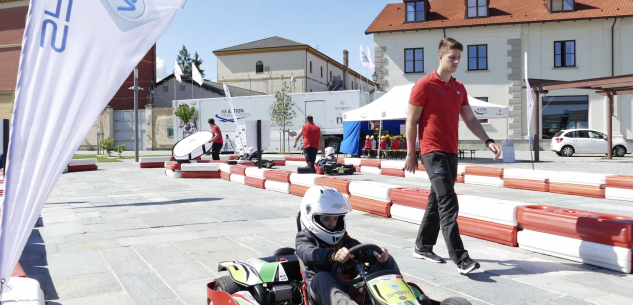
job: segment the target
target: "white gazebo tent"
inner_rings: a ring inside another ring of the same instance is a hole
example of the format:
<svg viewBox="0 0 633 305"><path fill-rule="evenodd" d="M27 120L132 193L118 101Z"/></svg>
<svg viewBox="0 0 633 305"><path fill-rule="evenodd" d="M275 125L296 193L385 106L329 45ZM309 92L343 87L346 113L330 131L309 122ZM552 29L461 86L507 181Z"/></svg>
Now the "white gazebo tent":
<svg viewBox="0 0 633 305"><path fill-rule="evenodd" d="M361 108L343 113L343 122L366 121L381 121L380 128L382 128L382 120L399 120L406 119L410 95L414 84L408 85L396 86L381 97L373 102ZM479 100L472 97L468 96L468 100L475 116L479 119L487 119L508 118L509 114L509 107L490 103Z"/></svg>

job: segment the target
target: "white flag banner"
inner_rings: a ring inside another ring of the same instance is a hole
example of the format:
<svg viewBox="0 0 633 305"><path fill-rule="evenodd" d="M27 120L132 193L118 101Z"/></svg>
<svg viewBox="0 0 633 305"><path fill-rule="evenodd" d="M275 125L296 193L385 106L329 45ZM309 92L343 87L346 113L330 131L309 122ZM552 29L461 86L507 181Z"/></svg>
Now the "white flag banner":
<svg viewBox="0 0 633 305"><path fill-rule="evenodd" d="M362 65L366 68L370 68L371 64L370 60L367 55L364 51L362 47L362 45L360 45L360 58Z"/></svg>
<svg viewBox="0 0 633 305"><path fill-rule="evenodd" d="M0 274L3 287L11 276L42 209L54 186L93 124L134 68L171 23L176 11L183 7L187 0L85 1L57 0L31 0L24 33L15 94L15 101L8 154L4 180L4 191L0 240Z"/></svg>
<svg viewBox="0 0 633 305"><path fill-rule="evenodd" d="M176 60L175 59L174 64L175 62L174 75L176 79L179 83L183 83L182 82L181 76L183 75L183 73L181 69Z"/></svg>
<svg viewBox="0 0 633 305"><path fill-rule="evenodd" d="M533 114L534 100L530 85L528 79L528 55L526 51L525 56L525 70L524 68L525 74L526 89L527 95L527 124L528 138L531 139L531 126Z"/></svg>
<svg viewBox="0 0 633 305"><path fill-rule="evenodd" d="M370 66L368 67L370 70L375 68L375 64L372 58L369 47L367 47L367 55L369 60Z"/></svg>
<svg viewBox="0 0 633 305"><path fill-rule="evenodd" d="M203 83L203 78L201 74L195 65L195 64L192 63L192 79L200 85L204 84Z"/></svg>
<svg viewBox="0 0 633 305"><path fill-rule="evenodd" d="M240 131L245 128L240 128L240 125L238 125L238 120L235 114L235 113L230 92L228 87L225 82L224 84L223 82L223 86L225 93L226 99L230 107L230 110L233 117L234 122L236 126L236 137L240 135L241 133ZM240 150L240 154L244 154L243 149L243 143L239 137L238 141L242 148L242 149L237 149Z"/></svg>

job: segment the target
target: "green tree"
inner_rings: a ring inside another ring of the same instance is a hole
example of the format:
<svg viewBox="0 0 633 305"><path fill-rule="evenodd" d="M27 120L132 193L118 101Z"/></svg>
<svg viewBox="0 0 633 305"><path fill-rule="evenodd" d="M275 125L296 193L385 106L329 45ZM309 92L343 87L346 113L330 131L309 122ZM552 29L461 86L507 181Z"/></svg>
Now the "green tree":
<svg viewBox="0 0 633 305"><path fill-rule="evenodd" d="M178 56L177 57L177 62L180 66L184 75L190 77L192 76L191 66L192 62L192 60L189 52L185 46L184 44L182 48L180 51Z"/></svg>
<svg viewBox="0 0 633 305"><path fill-rule="evenodd" d="M200 68L200 67L203 62L203 61L199 56L197 52L198 51L196 51L192 60L192 62L196 67L202 76L203 78L205 75L204 70Z"/></svg>
<svg viewBox="0 0 633 305"><path fill-rule="evenodd" d="M195 116L195 112L196 110L195 106L190 106L186 104L182 104L179 108L175 109L174 108L174 113L181 121L181 126L186 126L191 119ZM185 130L183 127L183 139L185 136Z"/></svg>
<svg viewBox="0 0 633 305"><path fill-rule="evenodd" d="M288 84L284 81L284 77L281 75L282 89L275 92L275 100L269 109L269 114L271 118L271 122L282 128L282 142L282 152L286 153L285 152L285 140L286 126L290 124L295 116L296 118L296 113L294 110L295 104L292 100Z"/></svg>

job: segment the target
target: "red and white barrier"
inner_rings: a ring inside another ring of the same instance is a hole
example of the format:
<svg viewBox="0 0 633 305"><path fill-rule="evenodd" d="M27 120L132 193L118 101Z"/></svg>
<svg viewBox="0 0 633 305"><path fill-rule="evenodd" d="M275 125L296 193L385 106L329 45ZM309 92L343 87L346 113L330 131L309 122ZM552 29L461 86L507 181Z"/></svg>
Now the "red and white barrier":
<svg viewBox="0 0 633 305"><path fill-rule="evenodd" d="M391 217L390 211L391 207L391 202L390 193L391 189L399 188L397 187L399 186L369 181L354 181L349 183L350 203L354 209L356 209L372 213L386 217Z"/></svg>
<svg viewBox="0 0 633 305"><path fill-rule="evenodd" d="M633 201L633 176L610 176L606 178L605 198L610 199L621 200L628 201Z"/></svg>
<svg viewBox="0 0 633 305"><path fill-rule="evenodd" d="M231 174L246 176L245 171L248 166L240 165L232 165L231 164L230 169Z"/></svg>
<svg viewBox="0 0 633 305"><path fill-rule="evenodd" d="M520 248L531 251L588 264L626 273L631 273L632 256L631 249L613 246L561 236L555 235L525 229L518 232L518 243Z"/></svg>
<svg viewBox="0 0 633 305"><path fill-rule="evenodd" d="M465 166L465 172L464 183L471 184L493 186L503 187L503 168L488 167L474 166Z"/></svg>
<svg viewBox="0 0 633 305"><path fill-rule="evenodd" d="M164 167L165 162L167 162L171 161L172 157L166 156L168 157L140 157L139 160L139 164L140 168L160 168Z"/></svg>
<svg viewBox="0 0 633 305"><path fill-rule="evenodd" d="M457 183L465 183L465 170L466 166L464 165L458 165L457 170L456 184Z"/></svg>
<svg viewBox="0 0 633 305"><path fill-rule="evenodd" d="M391 217L390 213L391 203L388 203L376 200L366 198L357 196L350 196L349 201L353 209L359 210L386 217Z"/></svg>
<svg viewBox="0 0 633 305"><path fill-rule="evenodd" d="M97 163L97 159L95 158L90 158L88 159L70 159L69 163L64 172L69 172L90 171L97 170L98 168Z"/></svg>
<svg viewBox="0 0 633 305"><path fill-rule="evenodd" d="M503 182L505 188L509 188L529 190L547 192L549 192L549 178L550 172L546 171L522 169L505 169L503 175Z"/></svg>
<svg viewBox="0 0 633 305"><path fill-rule="evenodd" d="M268 170L264 172L265 176L264 174L266 180L274 181L289 184L291 183L290 177L293 172L289 171L281 170Z"/></svg>
<svg viewBox="0 0 633 305"><path fill-rule="evenodd" d="M229 160L233 160L239 158L239 155L234 155L220 154L219 156L220 160L224 161ZM202 155L201 158L201 160L213 160L212 155Z"/></svg>
<svg viewBox="0 0 633 305"><path fill-rule="evenodd" d="M555 193L601 198L605 198L606 178L611 175L603 174L589 173L556 171L552 171L549 176L550 186L550 192Z"/></svg>
<svg viewBox="0 0 633 305"><path fill-rule="evenodd" d="M361 167L361 158L344 158L344 162L342 163L347 164Z"/></svg>
<svg viewBox="0 0 633 305"><path fill-rule="evenodd" d="M302 161L286 160L285 162L285 166L292 167L307 167L307 165L306 161Z"/></svg>
<svg viewBox="0 0 633 305"><path fill-rule="evenodd" d="M361 161L362 173L375 174L381 175L382 173L380 169L381 164L381 160L371 159L361 159Z"/></svg>
<svg viewBox="0 0 633 305"><path fill-rule="evenodd" d="M231 165L224 163L223 163L219 165L220 171L223 172L227 173L231 173L230 169L231 167Z"/></svg>
<svg viewBox="0 0 633 305"><path fill-rule="evenodd" d="M245 184L245 178L247 178L243 175L242 175L231 173L230 177L230 181L233 182L241 184Z"/></svg>
<svg viewBox="0 0 633 305"><path fill-rule="evenodd" d="M382 173L381 169L377 167L367 166L361 166L363 175L364 174L366 173L369 174L374 174L381 175Z"/></svg>
<svg viewBox="0 0 633 305"><path fill-rule="evenodd" d="M166 168L165 170L165 174L167 177L174 178L181 178L181 169L173 170Z"/></svg>
<svg viewBox="0 0 633 305"><path fill-rule="evenodd" d="M220 164L216 163L196 163L186 164L186 163L181 165L181 178L220 178Z"/></svg>
<svg viewBox="0 0 633 305"><path fill-rule="evenodd" d="M269 169L263 168L260 169L256 167L249 167L245 169L245 176L248 177L256 178L264 180L266 179L265 176L265 172Z"/></svg>
<svg viewBox="0 0 633 305"><path fill-rule="evenodd" d="M179 163L175 161L167 161L169 162L165 162L165 168L172 171L179 170L181 170L181 163Z"/></svg>
<svg viewBox="0 0 633 305"><path fill-rule="evenodd" d="M399 177L405 177L404 166L404 160L383 160L385 161L381 161L380 170L381 168L381 174L384 175Z"/></svg>
<svg viewBox="0 0 633 305"><path fill-rule="evenodd" d="M303 161L305 164L305 156L303 155L285 155L284 158L287 161Z"/></svg>
<svg viewBox="0 0 633 305"><path fill-rule="evenodd" d="M297 184L291 184L289 190L292 195L303 197L307 191L310 187Z"/></svg>
<svg viewBox="0 0 633 305"><path fill-rule="evenodd" d="M220 178L227 181L231 181L230 178L231 175L230 172L220 171Z"/></svg>
<svg viewBox="0 0 633 305"><path fill-rule="evenodd" d="M350 194L349 186L351 182L355 182L355 180L338 177L328 176L319 176L315 181L316 185L330 187L337 189L340 193L345 194Z"/></svg>
<svg viewBox="0 0 633 305"><path fill-rule="evenodd" d="M266 181L267 180L258 178L246 176L244 180L244 184L249 186L258 188L263 189L265 189L265 183Z"/></svg>
<svg viewBox="0 0 633 305"><path fill-rule="evenodd" d="M292 173L290 176L290 183L294 185L294 184L299 185L306 187L310 187L316 185L316 178L321 177L320 175L312 174L304 174Z"/></svg>
<svg viewBox="0 0 633 305"><path fill-rule="evenodd" d="M517 248L518 244L517 240L518 226L511 226L470 218L458 216L457 221L459 228L460 234L490 241Z"/></svg>
<svg viewBox="0 0 633 305"><path fill-rule="evenodd" d="M416 224L420 224L423 218L426 209L421 209L403 205L392 203L390 210L390 214L392 218L412 223Z"/></svg>
<svg viewBox="0 0 633 305"><path fill-rule="evenodd" d="M265 187L266 189L278 192L289 194L291 185L290 183L286 183L277 181L269 180L267 180L269 179L265 180Z"/></svg>
<svg viewBox="0 0 633 305"><path fill-rule="evenodd" d="M514 227L518 226L517 215L517 211L519 207L527 205L525 203L491 198L466 195L457 195L459 204L459 216L466 217L501 224Z"/></svg>

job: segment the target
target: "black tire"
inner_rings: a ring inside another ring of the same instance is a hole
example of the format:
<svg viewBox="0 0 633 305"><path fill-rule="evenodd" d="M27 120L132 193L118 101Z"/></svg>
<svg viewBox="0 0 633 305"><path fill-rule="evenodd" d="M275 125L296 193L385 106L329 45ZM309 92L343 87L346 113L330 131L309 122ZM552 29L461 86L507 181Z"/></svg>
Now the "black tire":
<svg viewBox="0 0 633 305"><path fill-rule="evenodd" d="M613 156L620 157L624 157L627 152L625 147L620 145L613 147Z"/></svg>
<svg viewBox="0 0 633 305"><path fill-rule="evenodd" d="M339 153L340 148L341 144L341 139L340 139L337 137L331 137L325 140L325 146L328 147L332 147L335 149L336 153Z"/></svg>
<svg viewBox="0 0 633 305"><path fill-rule="evenodd" d="M441 305L472 305L469 301L464 298L460 297L453 297L446 299L439 304Z"/></svg>
<svg viewBox="0 0 633 305"><path fill-rule="evenodd" d="M429 297L423 294L419 296L418 297L417 299L420 304L421 305L432 305L432 302Z"/></svg>
<svg viewBox="0 0 633 305"><path fill-rule="evenodd" d="M562 156L561 152L555 152L558 156Z"/></svg>
<svg viewBox="0 0 633 305"><path fill-rule="evenodd" d="M214 290L223 291L228 293L231 295L236 292L240 291L240 287L232 280L230 276L225 276L218 278L215 285Z"/></svg>
<svg viewBox="0 0 633 305"><path fill-rule="evenodd" d="M569 157L573 156L574 152L575 154L575 149L571 146L569 145L567 145L563 147L560 152L562 156Z"/></svg>
<svg viewBox="0 0 633 305"><path fill-rule="evenodd" d="M293 248L284 247L284 248L277 249L273 254L272 256L279 256L290 255L294 255L295 253L295 249Z"/></svg>

